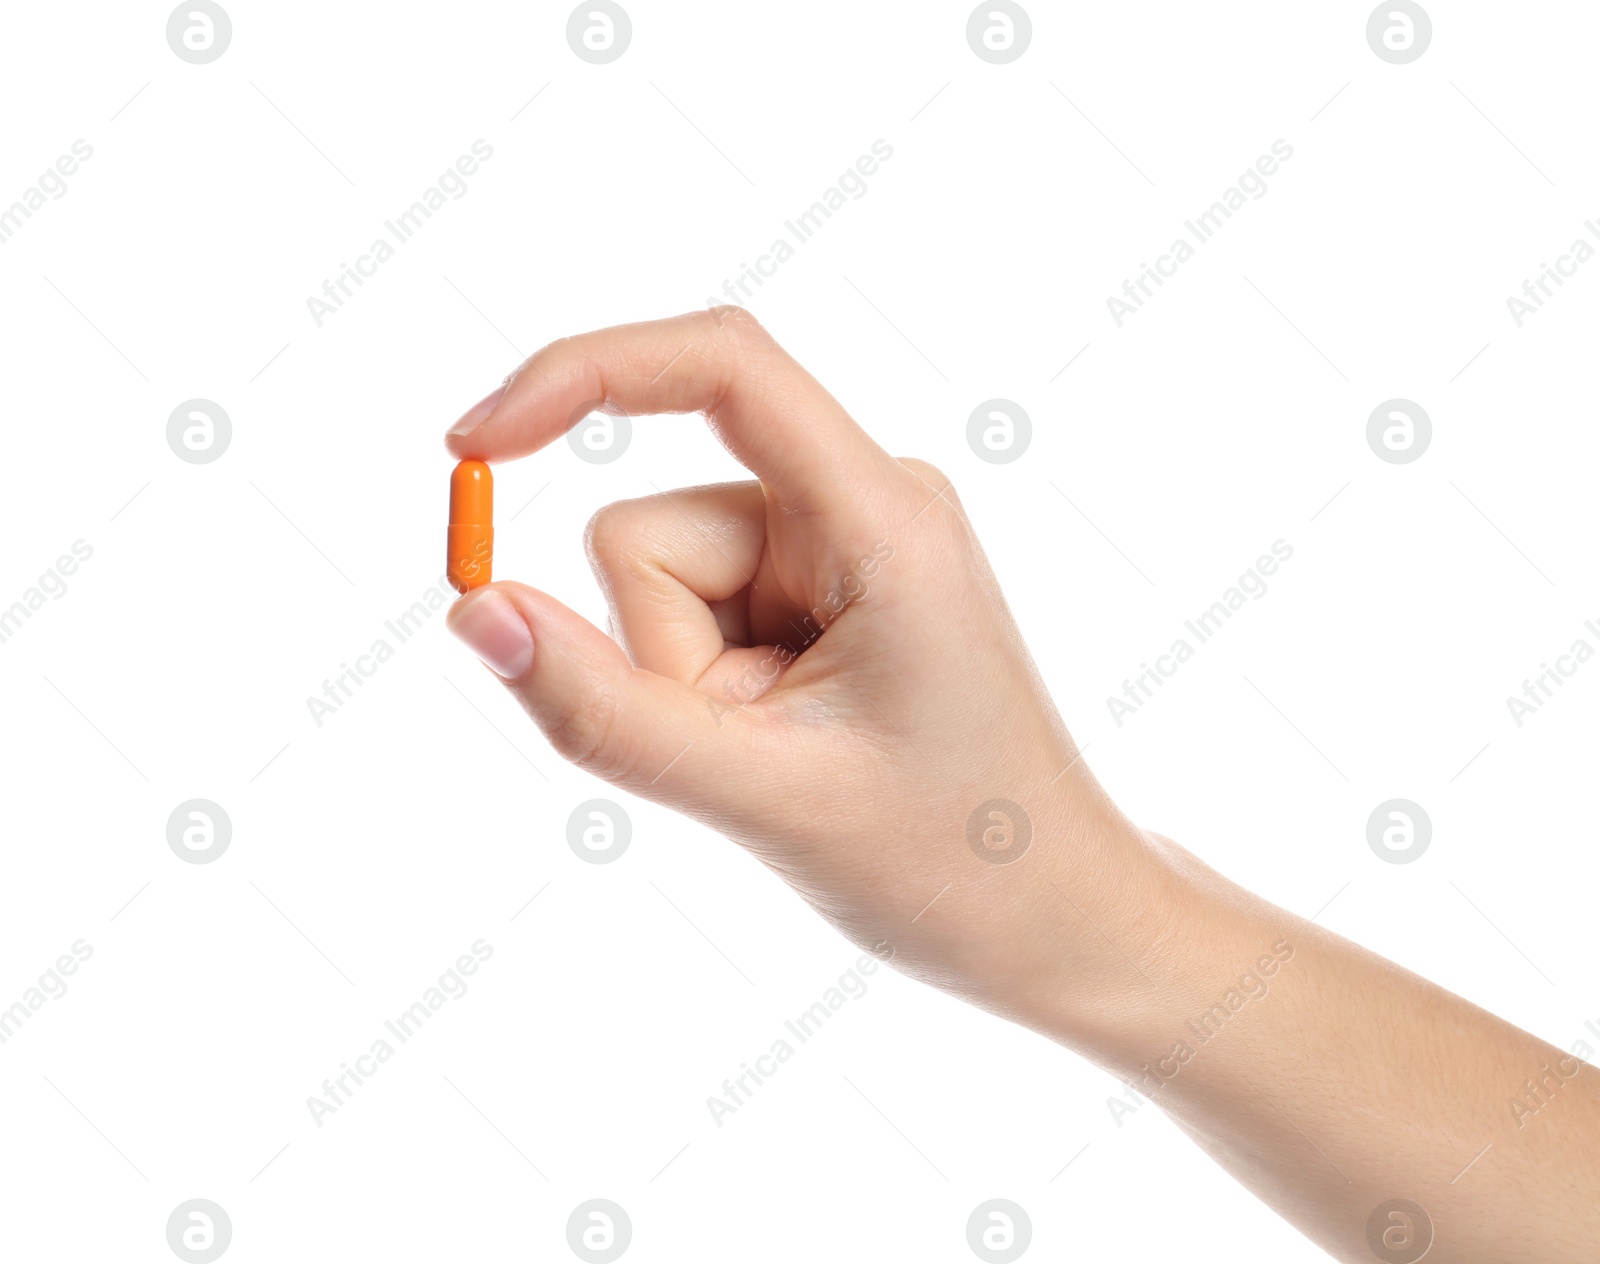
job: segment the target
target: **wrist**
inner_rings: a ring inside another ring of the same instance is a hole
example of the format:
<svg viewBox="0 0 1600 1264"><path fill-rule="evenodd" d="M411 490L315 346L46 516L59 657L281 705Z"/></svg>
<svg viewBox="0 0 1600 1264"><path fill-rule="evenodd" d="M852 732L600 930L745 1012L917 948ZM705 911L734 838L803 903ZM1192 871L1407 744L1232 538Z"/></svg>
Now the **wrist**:
<svg viewBox="0 0 1600 1264"><path fill-rule="evenodd" d="M1232 962L1250 970L1282 935L1260 911L1268 908L1164 838L1141 831L1108 802L1064 818L1030 870L1017 875L1003 934L986 953L987 1006L1073 1049L1119 1075L1137 1079L1140 1067L1170 1053L1191 1010L1213 992L1224 992Z"/></svg>

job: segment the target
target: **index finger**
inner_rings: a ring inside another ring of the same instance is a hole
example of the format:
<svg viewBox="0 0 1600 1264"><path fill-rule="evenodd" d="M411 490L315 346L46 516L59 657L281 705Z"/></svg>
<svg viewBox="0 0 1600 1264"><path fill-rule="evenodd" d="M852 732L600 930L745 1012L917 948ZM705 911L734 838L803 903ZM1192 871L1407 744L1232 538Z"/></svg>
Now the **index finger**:
<svg viewBox="0 0 1600 1264"><path fill-rule="evenodd" d="M510 377L503 388L470 411L447 435L447 446L456 457L500 462L527 455L551 443L585 416L608 405L630 414L702 412L719 440L789 508L817 510L847 504L862 485L895 464L811 375L781 348L758 322L741 308L723 307L662 320L618 326L559 340L535 353Z"/></svg>

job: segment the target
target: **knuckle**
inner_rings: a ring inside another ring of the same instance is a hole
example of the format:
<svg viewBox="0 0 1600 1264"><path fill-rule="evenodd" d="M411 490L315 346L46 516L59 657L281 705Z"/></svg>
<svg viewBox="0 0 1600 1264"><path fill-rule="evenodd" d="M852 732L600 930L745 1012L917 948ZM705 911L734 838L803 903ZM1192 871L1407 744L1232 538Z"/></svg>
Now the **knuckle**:
<svg viewBox="0 0 1600 1264"><path fill-rule="evenodd" d="M723 360L735 363L746 371L771 359L778 347L775 339L753 314L740 306L720 309L712 344L717 350L711 353Z"/></svg>
<svg viewBox="0 0 1600 1264"><path fill-rule="evenodd" d="M592 569L603 577L617 579L629 576L643 578L661 569L661 534L663 529L664 507L669 503L665 496L650 496L617 502L603 507L592 516L585 528L584 539L585 550Z"/></svg>
<svg viewBox="0 0 1600 1264"><path fill-rule="evenodd" d="M635 535L635 511L632 507L633 502L623 501L604 506L591 517L585 528L584 537L585 551L592 567L598 570L613 570L625 565L630 556Z"/></svg>
<svg viewBox="0 0 1600 1264"><path fill-rule="evenodd" d="M706 337L698 340L695 352L700 369L711 388L708 401L702 409L708 419L716 418L737 381L742 383L746 391L754 390L770 366L782 353L776 341L756 317L743 307L728 305L708 309L709 326Z"/></svg>
<svg viewBox="0 0 1600 1264"><path fill-rule="evenodd" d="M771 338L766 329L749 310L741 306L728 304L716 306L708 310L718 330L734 338L748 337Z"/></svg>
<svg viewBox="0 0 1600 1264"><path fill-rule="evenodd" d="M918 458L900 458L900 463L913 478L906 499L914 520L913 533L923 546L931 549L947 564L965 563L975 542L965 509L949 477L940 468Z"/></svg>
<svg viewBox="0 0 1600 1264"><path fill-rule="evenodd" d="M950 478L939 468L928 462L918 458L899 458L900 464L922 481L935 489L948 489L946 494L953 495L954 493Z"/></svg>
<svg viewBox="0 0 1600 1264"><path fill-rule="evenodd" d="M900 463L917 481L912 487L919 504L928 506L925 516L940 521L950 516L960 521L965 519L965 510L951 479L942 469L918 458L900 458Z"/></svg>

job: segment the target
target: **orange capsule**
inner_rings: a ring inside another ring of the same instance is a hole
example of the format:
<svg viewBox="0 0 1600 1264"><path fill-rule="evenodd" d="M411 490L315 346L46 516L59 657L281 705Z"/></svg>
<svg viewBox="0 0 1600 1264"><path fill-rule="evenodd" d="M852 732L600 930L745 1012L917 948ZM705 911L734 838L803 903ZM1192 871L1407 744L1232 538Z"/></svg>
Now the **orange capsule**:
<svg viewBox="0 0 1600 1264"><path fill-rule="evenodd" d="M491 581L493 546L493 481L490 467L480 460L464 460L457 465L451 475L447 557L447 577L454 588L462 594Z"/></svg>

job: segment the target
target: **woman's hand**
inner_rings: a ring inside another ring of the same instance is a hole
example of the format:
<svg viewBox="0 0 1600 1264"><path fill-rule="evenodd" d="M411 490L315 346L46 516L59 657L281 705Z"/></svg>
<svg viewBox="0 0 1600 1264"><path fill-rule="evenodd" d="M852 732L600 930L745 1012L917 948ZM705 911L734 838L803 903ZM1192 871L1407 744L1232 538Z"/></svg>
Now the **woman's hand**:
<svg viewBox="0 0 1600 1264"><path fill-rule="evenodd" d="M1047 696L954 493L936 469L890 457L741 310L729 309L566 339L538 353L451 432L456 455L502 461L538 450L602 402L626 412L698 411L760 481L665 494L602 509L589 528L589 553L610 601L620 646L547 595L513 582L476 590L453 608L450 625L508 682L560 753L618 785L685 811L748 846L852 938L916 975L1078 1048L1158 1102L1214 1159L1343 1261L1593 1264L1600 1247L1600 1073L1458 997L1229 883L1168 840L1136 831L1099 790ZM1534 1123L1518 1095L1545 1095Z"/></svg>
<svg viewBox="0 0 1600 1264"><path fill-rule="evenodd" d="M930 465L891 458L744 310L727 308L563 339L537 353L449 433L453 454L499 462L536 452L601 405L630 414L697 411L759 481L689 489L606 506L589 523L587 551L611 607L615 642L546 593L509 581L466 595L451 612L451 627L505 680L560 754L620 787L687 813L747 846L857 943L892 957L898 966L988 1007L1035 1024L1066 1006L1083 1015L1143 984L1134 963L1160 923L1160 873L1153 850L1100 791L1051 703L949 481Z"/></svg>

